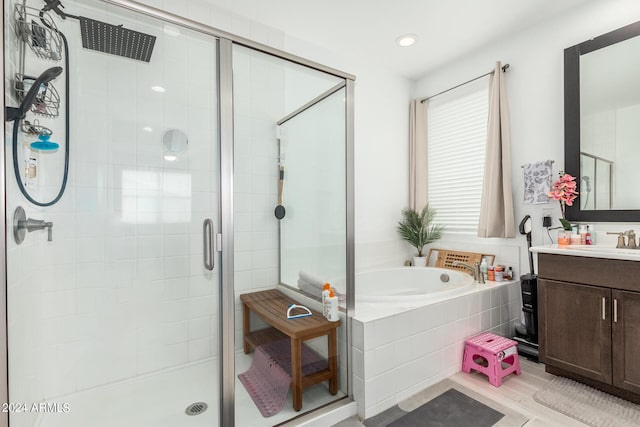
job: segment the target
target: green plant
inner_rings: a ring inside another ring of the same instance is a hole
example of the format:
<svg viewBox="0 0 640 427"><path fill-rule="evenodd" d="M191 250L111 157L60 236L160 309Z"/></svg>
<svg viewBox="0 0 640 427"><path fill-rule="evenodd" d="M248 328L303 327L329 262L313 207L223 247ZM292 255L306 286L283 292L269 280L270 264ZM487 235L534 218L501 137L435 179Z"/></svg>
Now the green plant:
<svg viewBox="0 0 640 427"><path fill-rule="evenodd" d="M408 208L402 210L402 221L399 221L397 229L401 237L417 249L419 257L423 256L422 251L425 245L440 239L444 226L432 224L434 218L436 214L436 210L432 208L427 204L421 212Z"/></svg>

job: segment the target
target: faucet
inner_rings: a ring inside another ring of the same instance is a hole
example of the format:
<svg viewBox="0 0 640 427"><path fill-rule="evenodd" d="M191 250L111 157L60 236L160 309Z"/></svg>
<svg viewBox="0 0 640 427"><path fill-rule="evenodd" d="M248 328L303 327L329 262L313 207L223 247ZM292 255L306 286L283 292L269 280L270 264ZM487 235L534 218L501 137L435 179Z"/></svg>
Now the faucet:
<svg viewBox="0 0 640 427"><path fill-rule="evenodd" d="M624 248L626 247L625 238L625 233L621 232L607 232L607 234L613 235L617 235L618 237L616 248Z"/></svg>
<svg viewBox="0 0 640 427"><path fill-rule="evenodd" d="M607 232L607 234L617 235L618 237L616 248L640 249L636 242L636 235L634 229L623 232ZM627 238L625 241L625 237Z"/></svg>
<svg viewBox="0 0 640 427"><path fill-rule="evenodd" d="M627 238L627 243L626 247L632 249L637 249L638 247L636 243L636 235L634 230L628 230L623 233Z"/></svg>
<svg viewBox="0 0 640 427"><path fill-rule="evenodd" d="M479 262L475 262L473 266L470 265L461 261L453 261L451 266L461 266L471 271L474 279L477 283L483 284L485 283L484 279L484 275L481 273L480 268L480 264Z"/></svg>

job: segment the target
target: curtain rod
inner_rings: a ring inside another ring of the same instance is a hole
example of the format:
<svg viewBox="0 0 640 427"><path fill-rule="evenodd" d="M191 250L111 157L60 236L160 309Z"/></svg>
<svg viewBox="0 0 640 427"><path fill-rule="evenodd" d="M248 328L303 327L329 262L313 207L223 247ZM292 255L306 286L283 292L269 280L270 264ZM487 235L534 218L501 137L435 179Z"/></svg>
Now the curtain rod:
<svg viewBox="0 0 640 427"><path fill-rule="evenodd" d="M436 97L450 91L467 84L484 77L490 75L494 73L493 69L492 71L459 84L455 86L440 92L434 95L433 95L420 99L420 102L423 103L428 100L432 98ZM503 72L507 72L505 71L511 66L508 64L506 64L501 67Z"/></svg>

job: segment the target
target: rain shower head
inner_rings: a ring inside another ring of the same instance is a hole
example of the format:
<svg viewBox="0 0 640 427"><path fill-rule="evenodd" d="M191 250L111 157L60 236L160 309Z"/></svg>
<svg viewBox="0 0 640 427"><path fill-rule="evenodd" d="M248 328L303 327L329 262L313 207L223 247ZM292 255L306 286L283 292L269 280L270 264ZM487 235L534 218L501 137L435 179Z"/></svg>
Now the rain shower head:
<svg viewBox="0 0 640 427"><path fill-rule="evenodd" d="M114 25L88 18L69 14L63 11L64 7L59 0L44 0L46 4L42 11L47 11L51 10L63 19L70 18L78 19L80 22L82 42L84 48L95 50L101 52L125 57L145 62L150 62L151 57L157 36L154 36L125 28L121 25Z"/></svg>
<svg viewBox="0 0 640 427"><path fill-rule="evenodd" d="M62 67L51 67L43 72L33 83L28 91L25 95L20 107L17 108L13 107L6 107L6 113L5 120L10 121L24 118L26 114L39 97L43 97L46 90L47 83L60 75L63 71Z"/></svg>
<svg viewBox="0 0 640 427"><path fill-rule="evenodd" d="M146 62L150 61L156 39L157 37L125 28L122 25L118 26L83 17L79 17L80 22L83 47L102 52L121 56Z"/></svg>

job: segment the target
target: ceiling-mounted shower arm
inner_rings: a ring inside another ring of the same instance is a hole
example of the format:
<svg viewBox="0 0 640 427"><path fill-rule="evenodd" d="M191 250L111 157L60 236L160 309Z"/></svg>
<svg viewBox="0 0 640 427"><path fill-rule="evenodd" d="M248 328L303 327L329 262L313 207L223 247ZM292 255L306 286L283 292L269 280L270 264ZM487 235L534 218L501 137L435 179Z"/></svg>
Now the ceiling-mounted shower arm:
<svg viewBox="0 0 640 427"><path fill-rule="evenodd" d="M61 10L61 8L64 9L64 4L63 6L60 0L44 0L46 6L41 10L45 12L52 11L54 12L63 19L65 19L68 17L78 19L80 18L77 16L68 14Z"/></svg>

